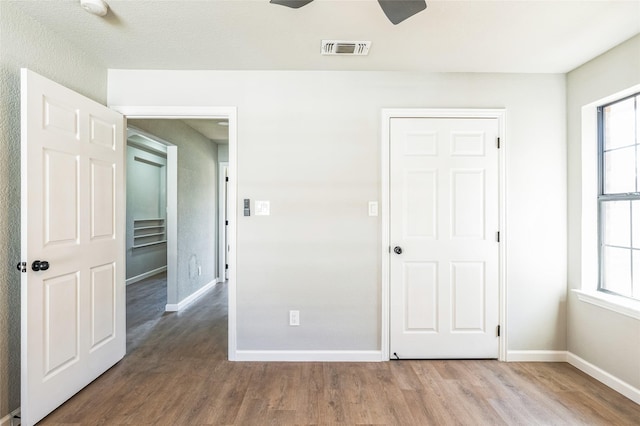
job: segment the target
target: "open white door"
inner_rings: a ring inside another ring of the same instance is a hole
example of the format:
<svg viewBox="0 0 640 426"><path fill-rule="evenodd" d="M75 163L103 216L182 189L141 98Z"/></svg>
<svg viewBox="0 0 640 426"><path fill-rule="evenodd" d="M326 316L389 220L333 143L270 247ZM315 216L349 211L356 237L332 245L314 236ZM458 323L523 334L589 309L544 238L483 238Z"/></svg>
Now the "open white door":
<svg viewBox="0 0 640 426"><path fill-rule="evenodd" d="M26 426L35 424L121 359L126 351L124 245L124 120L122 115L24 68L21 75L22 164L21 245L22 264L21 322L21 423Z"/></svg>

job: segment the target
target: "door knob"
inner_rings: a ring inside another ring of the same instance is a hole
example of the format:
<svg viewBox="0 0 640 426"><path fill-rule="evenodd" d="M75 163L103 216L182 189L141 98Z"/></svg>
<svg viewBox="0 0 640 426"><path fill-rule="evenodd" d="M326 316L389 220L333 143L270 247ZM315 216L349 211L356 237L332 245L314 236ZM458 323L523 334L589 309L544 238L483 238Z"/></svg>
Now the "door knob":
<svg viewBox="0 0 640 426"><path fill-rule="evenodd" d="M397 246L393 248L394 253L395 253L399 255L400 253L401 255L403 251L401 247L399 246Z"/></svg>
<svg viewBox="0 0 640 426"><path fill-rule="evenodd" d="M45 271L49 269L49 263L50 262L37 260L32 263L31 268L34 271Z"/></svg>

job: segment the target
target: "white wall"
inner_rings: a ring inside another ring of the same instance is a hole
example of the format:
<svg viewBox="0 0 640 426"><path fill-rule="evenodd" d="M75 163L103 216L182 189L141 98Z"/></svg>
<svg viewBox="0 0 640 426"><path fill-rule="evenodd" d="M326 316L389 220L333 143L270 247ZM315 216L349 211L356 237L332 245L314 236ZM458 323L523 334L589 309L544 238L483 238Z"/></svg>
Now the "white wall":
<svg viewBox="0 0 640 426"><path fill-rule="evenodd" d="M568 145L568 184L569 192L568 207L569 237L568 258L570 266L568 272L570 289L580 289L587 280L594 282L594 277L583 277L581 252L582 246L582 155L581 110L583 106L636 85L640 84L640 35L630 40L569 73L567 79ZM568 314L568 350L576 355L635 387L640 389L640 321L578 300L576 296L570 292Z"/></svg>
<svg viewBox="0 0 640 426"><path fill-rule="evenodd" d="M107 69L89 54L79 51L58 35L50 31L5 1L0 1L0 196L0 256L3 260L0 264L0 419L18 407L20 396L20 276L15 267L20 257L20 67L26 67L102 103L106 100Z"/></svg>
<svg viewBox="0 0 640 426"><path fill-rule="evenodd" d="M566 224L565 75L441 74L378 72L279 72L143 71L109 70L109 105L133 105L238 106L238 213L242 215L242 198L271 200L271 217L237 217L237 287L238 349L269 350L380 350L381 307L380 250L380 224L377 218L367 217L367 201L380 199L380 109L386 107L458 107L507 108L507 238L508 334L510 350L566 350ZM301 327L288 327L288 309L300 309Z"/></svg>

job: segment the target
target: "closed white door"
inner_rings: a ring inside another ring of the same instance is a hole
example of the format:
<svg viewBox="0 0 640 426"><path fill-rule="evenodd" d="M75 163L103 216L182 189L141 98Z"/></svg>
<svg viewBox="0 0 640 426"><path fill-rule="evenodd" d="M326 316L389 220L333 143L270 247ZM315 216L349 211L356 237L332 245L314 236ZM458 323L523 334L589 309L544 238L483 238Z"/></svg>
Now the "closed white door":
<svg viewBox="0 0 640 426"><path fill-rule="evenodd" d="M21 253L22 257L21 348L21 425L33 425L104 372L123 357L126 352L124 250L124 120L121 115L103 106L23 68L21 77L22 161L22 228Z"/></svg>
<svg viewBox="0 0 640 426"><path fill-rule="evenodd" d="M497 358L499 347L497 332L499 313L499 244L497 240L499 221L499 161L497 143L499 124L496 118L392 118L390 125L390 353L392 358L446 359L467 358Z"/></svg>

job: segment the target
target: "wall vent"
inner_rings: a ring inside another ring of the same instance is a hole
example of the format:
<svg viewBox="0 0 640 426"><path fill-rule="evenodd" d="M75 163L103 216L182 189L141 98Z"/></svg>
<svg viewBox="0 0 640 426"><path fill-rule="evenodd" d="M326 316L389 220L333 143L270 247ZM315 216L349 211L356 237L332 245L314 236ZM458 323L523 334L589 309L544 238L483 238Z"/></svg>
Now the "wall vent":
<svg viewBox="0 0 640 426"><path fill-rule="evenodd" d="M371 44L371 41L354 41L332 40L322 40L322 47L321 51L322 55L346 55L355 56L353 55L361 56L368 55Z"/></svg>

